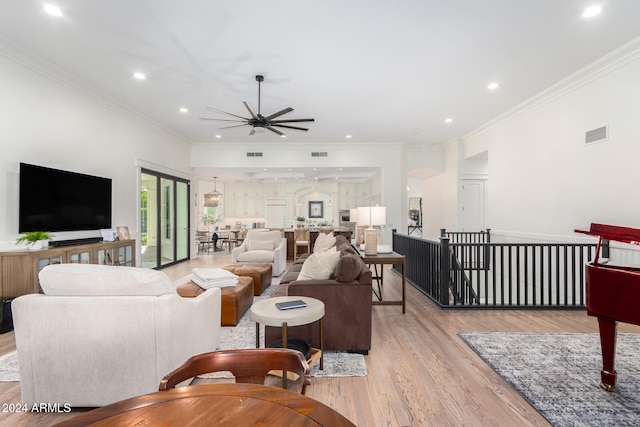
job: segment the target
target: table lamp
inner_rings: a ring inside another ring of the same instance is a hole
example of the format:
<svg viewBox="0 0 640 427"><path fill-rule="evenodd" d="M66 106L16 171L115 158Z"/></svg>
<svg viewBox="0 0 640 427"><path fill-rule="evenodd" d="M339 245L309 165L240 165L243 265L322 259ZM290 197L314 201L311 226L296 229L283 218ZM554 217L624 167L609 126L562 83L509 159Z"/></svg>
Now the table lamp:
<svg viewBox="0 0 640 427"><path fill-rule="evenodd" d="M376 207L357 207L357 224L360 226L369 226L364 230L365 250L365 255L375 255L378 253L377 248L377 230L373 227L386 225L386 207L374 206Z"/></svg>

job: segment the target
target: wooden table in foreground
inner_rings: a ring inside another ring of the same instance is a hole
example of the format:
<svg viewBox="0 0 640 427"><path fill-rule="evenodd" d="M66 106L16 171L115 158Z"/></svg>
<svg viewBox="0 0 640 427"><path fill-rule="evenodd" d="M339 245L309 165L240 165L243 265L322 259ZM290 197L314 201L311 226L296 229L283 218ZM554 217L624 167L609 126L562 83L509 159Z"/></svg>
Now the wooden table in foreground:
<svg viewBox="0 0 640 427"><path fill-rule="evenodd" d="M251 426L255 425L276 426L320 426L337 427L356 426L339 413L322 403L301 394L282 389L255 384L237 383L222 383L190 386L157 392L125 400L81 414L56 426L123 426L146 425L183 426Z"/></svg>
<svg viewBox="0 0 640 427"><path fill-rule="evenodd" d="M394 252L389 253L379 253L375 255L366 255L362 253L362 258L365 264L369 265L373 264L377 275L377 265L381 265L379 276L375 276L372 278L378 282L378 293L375 294L378 298L378 301L373 301L373 305L401 305L403 314L406 313L406 256ZM382 296L383 278L383 270L382 265L386 264L394 265L398 264L402 266L402 299L397 301L383 300Z"/></svg>

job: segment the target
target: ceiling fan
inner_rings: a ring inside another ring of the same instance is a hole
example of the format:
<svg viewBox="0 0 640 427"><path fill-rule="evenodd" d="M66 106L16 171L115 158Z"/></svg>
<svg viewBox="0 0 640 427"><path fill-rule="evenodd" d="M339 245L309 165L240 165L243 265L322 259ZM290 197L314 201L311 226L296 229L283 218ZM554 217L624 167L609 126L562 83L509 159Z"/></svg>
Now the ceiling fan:
<svg viewBox="0 0 640 427"><path fill-rule="evenodd" d="M256 75L256 80L258 83L258 109L257 113L249 103L245 101L243 103L249 112L251 117L245 117L219 110L209 107L205 107L206 110L231 116L237 118L234 120L228 119L206 118L201 118L201 120L205 120L231 122L238 122L243 124L227 126L219 129L225 129L246 126L252 126L249 136L257 132L261 132L267 129L281 136L286 135L277 128L285 128L306 131L309 129L307 128L292 126L286 123L309 122L314 122L314 118L308 119L293 119L287 120L283 119L277 120L273 120L288 113L294 111L293 108L289 107L267 116L262 116L260 108L260 92L261 84L264 80L263 75Z"/></svg>

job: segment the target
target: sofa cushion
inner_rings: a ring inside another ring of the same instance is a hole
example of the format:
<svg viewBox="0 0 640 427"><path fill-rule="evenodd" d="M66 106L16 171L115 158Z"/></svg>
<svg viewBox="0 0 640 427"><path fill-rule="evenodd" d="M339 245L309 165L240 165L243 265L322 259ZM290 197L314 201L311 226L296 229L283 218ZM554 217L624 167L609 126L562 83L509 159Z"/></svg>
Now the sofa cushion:
<svg viewBox="0 0 640 427"><path fill-rule="evenodd" d="M320 232L314 244L313 251L315 253L319 252L323 252L334 246L336 242L336 238L334 236L332 232L327 234Z"/></svg>
<svg viewBox="0 0 640 427"><path fill-rule="evenodd" d="M343 252L335 269L334 278L336 281L348 283L356 280L360 275L362 271L366 266L359 256L351 253Z"/></svg>
<svg viewBox="0 0 640 427"><path fill-rule="evenodd" d="M297 280L325 280L332 277L341 255L334 247L324 252L316 253L311 254L303 264L299 274Z"/></svg>
<svg viewBox="0 0 640 427"><path fill-rule="evenodd" d="M247 262L266 263L270 263L274 262L275 256L275 252L268 250L253 250L240 253L237 257L237 262Z"/></svg>
<svg viewBox="0 0 640 427"><path fill-rule="evenodd" d="M247 249L248 251L257 250L268 250L270 251L275 249L274 241L270 240L262 240L252 239L246 241Z"/></svg>
<svg viewBox="0 0 640 427"><path fill-rule="evenodd" d="M163 272L151 269L132 267L83 264L55 264L44 267L39 274L39 280L44 294L58 296L156 296L166 294L175 294L176 290L168 276Z"/></svg>

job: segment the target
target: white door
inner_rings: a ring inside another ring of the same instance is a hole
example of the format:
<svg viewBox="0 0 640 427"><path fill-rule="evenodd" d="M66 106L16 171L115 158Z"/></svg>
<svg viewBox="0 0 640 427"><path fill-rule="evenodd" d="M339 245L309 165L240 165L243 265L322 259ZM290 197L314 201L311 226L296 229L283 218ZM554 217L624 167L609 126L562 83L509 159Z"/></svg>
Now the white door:
<svg viewBox="0 0 640 427"><path fill-rule="evenodd" d="M462 181L461 201L460 224L460 231L466 231L470 232L483 230L485 227L485 180L475 180L467 179Z"/></svg>

